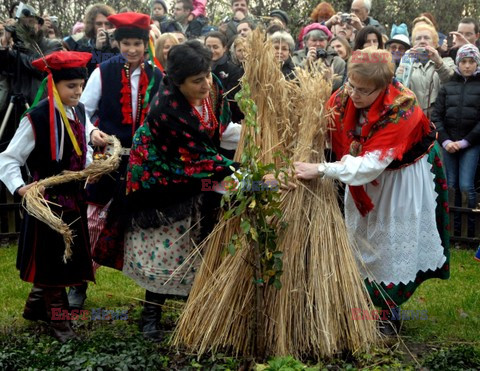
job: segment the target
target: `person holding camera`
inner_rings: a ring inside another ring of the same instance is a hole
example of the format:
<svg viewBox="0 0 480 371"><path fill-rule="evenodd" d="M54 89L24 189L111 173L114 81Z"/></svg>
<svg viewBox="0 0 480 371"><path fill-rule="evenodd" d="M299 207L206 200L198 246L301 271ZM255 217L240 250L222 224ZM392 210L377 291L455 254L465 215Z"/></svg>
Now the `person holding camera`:
<svg viewBox="0 0 480 371"><path fill-rule="evenodd" d="M346 38L349 42L353 42L354 36L354 30L358 31L362 29L363 25L358 16L353 13L346 13L338 12L325 22L325 24L332 32L336 36L340 36Z"/></svg>
<svg viewBox="0 0 480 371"><path fill-rule="evenodd" d="M353 0L351 6L350 12L352 16L355 15L360 21L362 27L356 29L358 30L365 26L372 26L378 29L382 34L386 34L386 30L377 20L370 16L371 9L372 5L372 0Z"/></svg>
<svg viewBox="0 0 480 371"><path fill-rule="evenodd" d="M48 14L44 14L41 18L45 21L41 28L42 29L45 36L50 39L60 39L61 37L61 33L59 29L58 17L56 16L49 16Z"/></svg>
<svg viewBox="0 0 480 371"><path fill-rule="evenodd" d="M9 78L10 91L6 94L9 100L12 108L11 113L4 120L0 129L0 135L4 140L10 138L14 134L12 129L17 126L20 119L20 115L24 112L27 104L31 105L45 75L32 66L32 61L38 58L49 54L55 51L61 50L61 44L59 41L46 38L40 28L43 25L44 21L31 6L20 3L15 14L15 23L6 25L4 35L0 43L0 74Z"/></svg>
<svg viewBox="0 0 480 371"><path fill-rule="evenodd" d="M345 61L337 55L335 51L327 48L327 42L331 39L332 35L330 31L327 27L318 23L314 23L305 27L305 33L303 40L305 47L304 49L296 51L293 56L293 61L295 65L304 68L315 68L315 65L320 64L327 67L332 71L333 79L333 92L341 86L345 70Z"/></svg>
<svg viewBox="0 0 480 371"><path fill-rule="evenodd" d="M83 35L79 37L80 34L76 36L72 35L64 39L63 43L66 49L72 51L77 51L88 52L92 54L92 59L87 66L89 77L97 65L107 60L111 57L119 52L118 48L114 44L113 34L114 28L112 24L107 19L108 16L116 14L115 10L109 6L104 4L98 3L90 6L87 10L84 17L85 31Z"/></svg>
<svg viewBox="0 0 480 371"><path fill-rule="evenodd" d="M429 118L441 86L443 84L449 81L453 75L455 66L454 61L449 57L442 58L437 51L438 41L438 34L434 27L427 24L419 24L412 30L412 37L413 47L405 54L396 71L396 76L401 82L415 93L420 105Z"/></svg>

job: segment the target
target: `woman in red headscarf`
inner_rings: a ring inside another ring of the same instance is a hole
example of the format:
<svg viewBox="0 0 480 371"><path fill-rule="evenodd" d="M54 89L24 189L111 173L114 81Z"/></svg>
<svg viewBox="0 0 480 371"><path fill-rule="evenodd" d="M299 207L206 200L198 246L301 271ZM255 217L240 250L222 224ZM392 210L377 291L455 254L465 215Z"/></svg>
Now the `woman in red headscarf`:
<svg viewBox="0 0 480 371"><path fill-rule="evenodd" d="M359 266L367 288L374 303L390 313L391 322L385 322L381 328L386 334L393 334L400 315L399 305L407 301L422 281L433 277L445 279L449 277L449 245L446 183L434 130L418 104L415 95L393 79L394 71L391 54L387 51L369 48L354 52L348 67L348 81L332 96L327 105L333 112L332 148L339 161L319 164L295 163L295 174L300 179L312 179L316 177L327 177L339 180L348 185L345 197L345 217L351 243L358 247Z"/></svg>

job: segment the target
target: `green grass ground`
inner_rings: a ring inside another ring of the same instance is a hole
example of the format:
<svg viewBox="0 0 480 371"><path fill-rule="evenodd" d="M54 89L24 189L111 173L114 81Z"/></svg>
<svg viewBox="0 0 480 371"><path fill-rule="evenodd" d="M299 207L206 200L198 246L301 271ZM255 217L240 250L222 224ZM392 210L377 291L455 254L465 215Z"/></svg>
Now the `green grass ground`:
<svg viewBox="0 0 480 371"><path fill-rule="evenodd" d="M0 248L0 345L9 344L0 353L0 366L14 364L22 369L25 364L10 363L20 354L27 358L32 354L42 353L45 357L39 367L66 369L76 369L73 354L81 354L86 359L81 368L88 363L109 368L110 363L129 359L139 365L165 369L198 369L202 368L235 369L239 365L238 361L221 355L201 361L192 356L182 356L168 349L168 334L172 331L174 321L182 306L181 302L167 302L167 312L164 321L167 340L161 345L148 344L139 336L135 323L139 316L140 304L138 300L143 298L144 291L120 272L102 266L97 273L97 284L90 284L86 308L128 309L129 321L124 323L103 321L85 324L79 330L81 336L86 339L80 348L74 348L56 343L47 334L48 329L37 324L28 322L20 316L31 285L20 280L15 265L16 247ZM401 339L420 363L425 359L430 368L453 369L451 363L461 364L465 358L477 363L480 370L480 293L478 280L480 276L480 263L475 261L471 250L453 250L452 255L450 280L429 280L422 284L403 309L427 310L428 320L405 320ZM368 367L373 364L373 369L386 369L393 366L404 368L419 366L405 349L403 353L379 350L370 355L361 355L352 361L338 360L328 361L338 369L350 367ZM271 364L259 368L270 370L290 370L303 369L304 365L292 359L274 359ZM56 357L57 352L63 352L73 358L67 364L59 360L49 362L49 356ZM105 343L119 343L118 348L107 347ZM120 360L112 360L112 352ZM92 362L91 356L93 351L96 355ZM429 354L433 354L428 361ZM319 366L314 369L323 369Z"/></svg>
<svg viewBox="0 0 480 371"><path fill-rule="evenodd" d="M0 292L0 328L7 328L13 326L23 326L28 324L28 321L24 320L21 315L26 298L32 285L20 280L18 272L15 267L16 251L16 247L10 248L0 248L0 282L2 282ZM121 272L106 267L102 267L97 271L96 284L89 284L88 297L86 304L86 309L96 308L117 309L125 309L131 307L131 304L137 304L139 299L144 299L144 291L130 279L124 276Z"/></svg>

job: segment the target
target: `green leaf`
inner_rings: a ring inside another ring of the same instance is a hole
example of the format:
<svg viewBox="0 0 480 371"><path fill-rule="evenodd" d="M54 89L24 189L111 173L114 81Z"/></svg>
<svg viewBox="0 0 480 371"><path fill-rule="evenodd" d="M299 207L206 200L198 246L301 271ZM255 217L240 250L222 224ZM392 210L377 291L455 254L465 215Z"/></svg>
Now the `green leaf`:
<svg viewBox="0 0 480 371"><path fill-rule="evenodd" d="M278 271L282 270L283 268L283 263L281 259L275 259L273 267Z"/></svg>
<svg viewBox="0 0 480 371"><path fill-rule="evenodd" d="M232 208L232 209L227 210L224 215L224 220L227 220L231 218L232 216L232 215L236 209Z"/></svg>
<svg viewBox="0 0 480 371"><path fill-rule="evenodd" d="M229 243L228 247L228 251L230 255L234 256L236 251L236 249L234 243Z"/></svg>
<svg viewBox="0 0 480 371"><path fill-rule="evenodd" d="M250 230L251 226L249 221L247 219L243 219L240 225L240 227L245 234L248 234Z"/></svg>
<svg viewBox="0 0 480 371"><path fill-rule="evenodd" d="M273 283L273 286L278 290L280 290L282 288L282 284L280 280L276 279L275 280Z"/></svg>

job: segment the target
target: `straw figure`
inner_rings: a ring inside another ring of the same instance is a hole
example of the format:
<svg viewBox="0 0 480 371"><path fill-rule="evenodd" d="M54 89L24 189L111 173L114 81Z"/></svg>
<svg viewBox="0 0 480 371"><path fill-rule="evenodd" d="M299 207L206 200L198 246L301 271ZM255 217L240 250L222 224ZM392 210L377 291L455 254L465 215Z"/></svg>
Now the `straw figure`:
<svg viewBox="0 0 480 371"><path fill-rule="evenodd" d="M377 342L376 321L353 321L352 309L370 310L371 304L360 276L338 204L334 181L320 179L307 183L297 183L297 189L282 193L281 200L282 217L271 217L271 225L281 226L286 222L286 229L278 228L277 250L282 252L282 265L281 286L261 285L261 301L254 283L256 258L256 251L241 231L241 215L221 221L203 244L204 250L203 263L197 275L184 311L179 320L173 339L174 346L182 346L199 354L227 349L238 355L258 357L292 355L301 359L329 356L345 350L354 351L367 350L369 346ZM286 81L275 59L271 44L258 29L252 35L245 65L244 85L249 87L250 97L256 104L256 120L260 131L245 127L243 135L250 134L261 151L258 161L265 163L274 163L276 167L289 166L281 159L292 158L296 161L324 161L325 138L328 133L328 115L323 106L331 94L331 83L327 71L295 71L296 80ZM233 235L239 235L236 244L241 246L233 256L224 253ZM241 158L242 147L240 142L236 158ZM276 151L282 152L282 157L273 156Z"/></svg>

